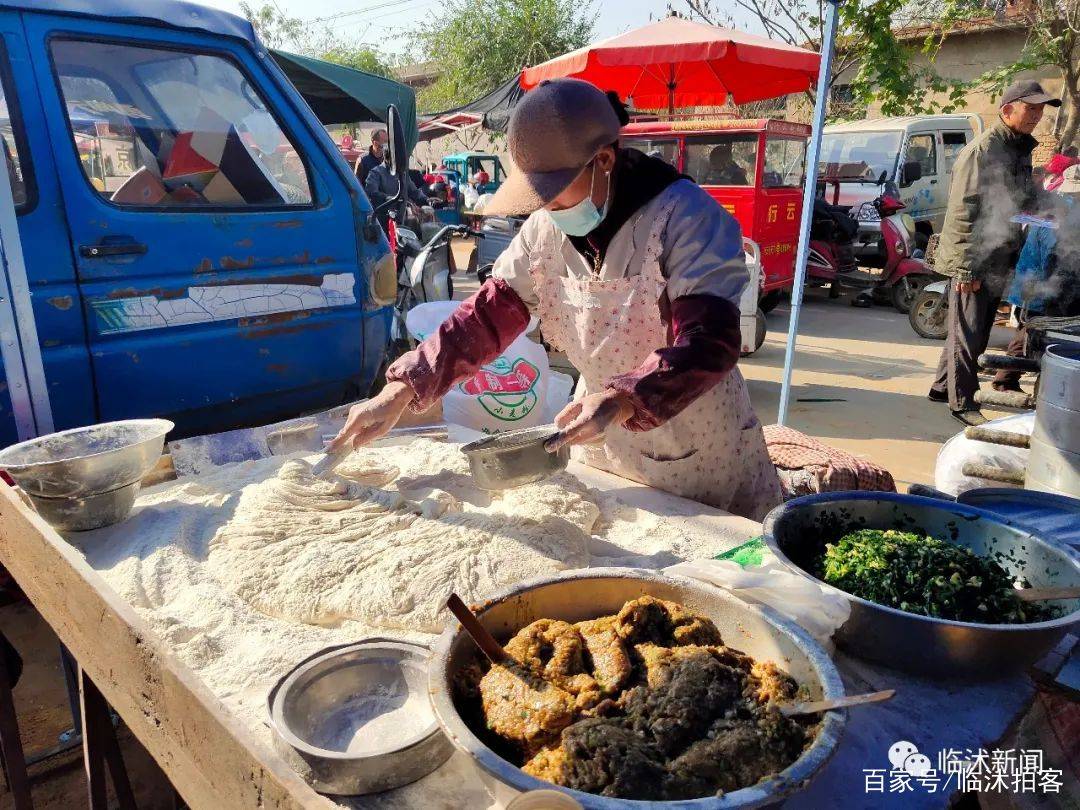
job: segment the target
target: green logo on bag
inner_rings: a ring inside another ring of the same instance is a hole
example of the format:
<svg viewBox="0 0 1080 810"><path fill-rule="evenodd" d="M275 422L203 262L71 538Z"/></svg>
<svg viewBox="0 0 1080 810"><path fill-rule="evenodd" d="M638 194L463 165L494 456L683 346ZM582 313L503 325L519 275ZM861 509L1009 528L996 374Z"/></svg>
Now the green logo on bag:
<svg viewBox="0 0 1080 810"><path fill-rule="evenodd" d="M538 368L523 358L518 358L512 361L500 356L493 362L484 366L473 377L459 384L459 390L468 395L473 396L490 415L502 421L515 421L523 418L533 410L538 398L533 389L540 376Z"/></svg>

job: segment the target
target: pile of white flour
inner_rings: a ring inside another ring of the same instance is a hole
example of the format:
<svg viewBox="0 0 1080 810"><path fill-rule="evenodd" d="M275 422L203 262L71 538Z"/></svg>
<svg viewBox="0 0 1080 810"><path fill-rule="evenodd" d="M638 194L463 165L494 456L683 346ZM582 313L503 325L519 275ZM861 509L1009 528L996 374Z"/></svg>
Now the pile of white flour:
<svg viewBox="0 0 1080 810"><path fill-rule="evenodd" d="M451 591L473 603L512 583L566 569L597 565L629 565L658 568L701 553L701 543L662 519L590 490L568 474L499 494L477 489L457 445L418 439L410 445L358 451L327 482L312 478L307 462L298 457L274 458L225 466L205 475L160 485L142 492L129 519L115 526L70 537L84 552L88 561L233 711L265 734L266 696L273 683L302 659L324 647L377 635L429 642L447 619L442 607Z"/></svg>

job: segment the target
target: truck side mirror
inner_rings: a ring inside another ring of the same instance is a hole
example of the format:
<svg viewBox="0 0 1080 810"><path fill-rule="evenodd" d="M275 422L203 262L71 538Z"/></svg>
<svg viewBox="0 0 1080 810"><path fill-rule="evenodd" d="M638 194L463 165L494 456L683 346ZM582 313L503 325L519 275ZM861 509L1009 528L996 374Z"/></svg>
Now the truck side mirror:
<svg viewBox="0 0 1080 810"><path fill-rule="evenodd" d="M900 182L900 187L907 187L922 178L922 169L920 161L905 161L902 168Z"/></svg>
<svg viewBox="0 0 1080 810"><path fill-rule="evenodd" d="M377 240L381 231L378 222L379 213L388 208L395 210L405 201L407 194L407 178L408 152L400 117L396 106L390 104L387 109L387 129L389 140L386 147L389 153L389 168L391 175L397 179L398 183L395 195L371 211L364 226L364 234L366 239L373 242Z"/></svg>
<svg viewBox="0 0 1080 810"><path fill-rule="evenodd" d="M394 202L400 202L406 198L406 187L405 183L408 164L408 155L405 137L403 130L399 113L395 105L390 105L387 110L387 126L389 138L388 146L389 152L389 167L391 175L398 179L398 189Z"/></svg>

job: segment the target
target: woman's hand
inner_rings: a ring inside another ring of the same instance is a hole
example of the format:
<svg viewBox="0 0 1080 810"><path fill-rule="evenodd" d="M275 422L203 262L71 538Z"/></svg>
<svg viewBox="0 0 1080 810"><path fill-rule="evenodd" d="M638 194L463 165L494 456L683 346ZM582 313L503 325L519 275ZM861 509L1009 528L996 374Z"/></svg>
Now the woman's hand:
<svg viewBox="0 0 1080 810"><path fill-rule="evenodd" d="M633 415L633 406L623 394L610 389L599 393L588 395L567 405L556 417L555 421L560 431L545 443L545 450L553 453L566 445L587 443L601 437L611 424L622 424Z"/></svg>
<svg viewBox="0 0 1080 810"><path fill-rule="evenodd" d="M395 426L414 395L412 389L405 383L398 381L387 382L381 393L372 398L352 406L345 425L339 433L327 446L327 451L332 452L344 447L354 448L368 444L384 435Z"/></svg>

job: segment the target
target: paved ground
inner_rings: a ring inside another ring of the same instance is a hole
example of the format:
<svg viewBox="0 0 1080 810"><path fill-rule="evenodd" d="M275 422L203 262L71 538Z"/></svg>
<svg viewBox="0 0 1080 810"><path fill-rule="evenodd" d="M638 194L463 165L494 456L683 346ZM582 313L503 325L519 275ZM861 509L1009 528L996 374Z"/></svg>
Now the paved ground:
<svg viewBox="0 0 1080 810"><path fill-rule="evenodd" d="M884 464L903 487L912 482L932 483L934 457L941 442L960 429L943 406L929 403L925 398L942 344L916 337L905 317L889 308L855 309L844 299L830 301L817 291L810 292L803 310L796 359L795 385L789 424L813 436ZM35 611L24 603L0 608L0 627L25 657L27 669L15 695L24 743L30 753L51 747L71 722L57 658L57 641ZM768 316L769 330L765 345L755 354L739 363L763 422L775 422L789 313L786 303ZM59 810L85 806L85 784L78 750L32 767L35 807ZM121 730L123 748L141 810L172 807L172 793L161 772L129 732ZM476 280L455 279L458 297L466 297L477 288ZM0 792L0 810L12 807L9 794ZM1009 337L1002 330L994 342L1004 345Z"/></svg>
<svg viewBox="0 0 1080 810"><path fill-rule="evenodd" d="M912 482L933 484L933 465L941 443L961 429L944 405L930 403L925 397L935 373L943 342L924 339L914 333L905 316L886 306L863 309L851 307L846 298L830 301L822 291L810 290L801 313L788 424L823 441L878 462L891 471L901 488ZM789 317L787 303L768 315L769 332L761 350L739 363L763 422L770 423L776 420ZM1005 347L1010 336L1007 330L997 329L991 343Z"/></svg>

